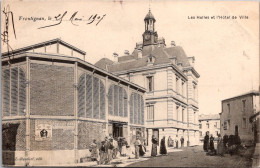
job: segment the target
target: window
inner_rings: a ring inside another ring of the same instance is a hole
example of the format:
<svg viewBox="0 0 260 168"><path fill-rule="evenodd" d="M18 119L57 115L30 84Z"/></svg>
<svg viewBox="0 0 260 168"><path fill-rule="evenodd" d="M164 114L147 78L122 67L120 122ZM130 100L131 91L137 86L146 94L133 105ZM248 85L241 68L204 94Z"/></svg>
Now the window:
<svg viewBox="0 0 260 168"><path fill-rule="evenodd" d="M227 104L228 112L229 114L230 112L230 104Z"/></svg>
<svg viewBox="0 0 260 168"><path fill-rule="evenodd" d="M147 120L154 120L154 105L150 105L148 106L147 107Z"/></svg>
<svg viewBox="0 0 260 168"><path fill-rule="evenodd" d="M179 117L179 113L178 115L179 111L179 106L176 106L176 120L179 121L178 119Z"/></svg>
<svg viewBox="0 0 260 168"><path fill-rule="evenodd" d="M202 132L200 130L200 137L202 137Z"/></svg>
<svg viewBox="0 0 260 168"><path fill-rule="evenodd" d="M246 110L246 100L242 100L243 108L242 107L242 112L245 112Z"/></svg>
<svg viewBox="0 0 260 168"><path fill-rule="evenodd" d="M133 124L139 124L144 125L144 101L142 96L137 93L132 93L130 97L130 103L129 101L130 109L130 123Z"/></svg>
<svg viewBox="0 0 260 168"><path fill-rule="evenodd" d="M105 87L102 81L98 78L91 75L85 73L79 78L78 91L78 117L92 118L99 119L105 119Z"/></svg>
<svg viewBox="0 0 260 168"><path fill-rule="evenodd" d="M205 124L207 125L207 128L209 128L209 123Z"/></svg>
<svg viewBox="0 0 260 168"><path fill-rule="evenodd" d="M224 125L224 130L227 130L227 122L225 120Z"/></svg>
<svg viewBox="0 0 260 168"><path fill-rule="evenodd" d="M215 122L214 127L218 128L217 127L217 122Z"/></svg>
<svg viewBox="0 0 260 168"><path fill-rule="evenodd" d="M184 97L184 82L182 82L182 94Z"/></svg>
<svg viewBox="0 0 260 168"><path fill-rule="evenodd" d="M199 124L199 129L202 129L202 124Z"/></svg>
<svg viewBox="0 0 260 168"><path fill-rule="evenodd" d="M218 131L215 131L215 135L218 136Z"/></svg>
<svg viewBox="0 0 260 168"><path fill-rule="evenodd" d="M227 129L230 129L230 120L228 120L228 125Z"/></svg>
<svg viewBox="0 0 260 168"><path fill-rule="evenodd" d="M4 116L23 116L25 115L26 103L26 78L23 69L16 67L12 68L3 70L2 75L2 92L3 100L2 98L3 103L3 107L2 111Z"/></svg>
<svg viewBox="0 0 260 168"><path fill-rule="evenodd" d="M246 118L243 118L242 123L242 128L246 128L247 126Z"/></svg>
<svg viewBox="0 0 260 168"><path fill-rule="evenodd" d="M184 107L182 110L182 122L184 122Z"/></svg>
<svg viewBox="0 0 260 168"><path fill-rule="evenodd" d="M153 76L149 76L147 77L148 85L148 90L149 92L153 91L154 88L153 83Z"/></svg>
<svg viewBox="0 0 260 168"><path fill-rule="evenodd" d="M179 93L179 85L178 87L179 83L179 78L176 78L176 92Z"/></svg>
<svg viewBox="0 0 260 168"><path fill-rule="evenodd" d="M193 84L193 99L196 100L196 84Z"/></svg>

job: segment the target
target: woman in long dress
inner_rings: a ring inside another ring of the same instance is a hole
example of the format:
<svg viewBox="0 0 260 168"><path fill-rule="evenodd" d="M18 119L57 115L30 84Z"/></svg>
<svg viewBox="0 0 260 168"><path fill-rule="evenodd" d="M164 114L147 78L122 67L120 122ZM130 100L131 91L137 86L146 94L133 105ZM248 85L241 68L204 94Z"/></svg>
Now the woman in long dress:
<svg viewBox="0 0 260 168"><path fill-rule="evenodd" d="M211 134L210 141L210 150L214 150L215 149L214 146L214 138Z"/></svg>
<svg viewBox="0 0 260 168"><path fill-rule="evenodd" d="M93 143L92 142L90 146L91 156L91 160L94 161L98 161L99 154L98 149L98 147L95 139L94 138Z"/></svg>
<svg viewBox="0 0 260 168"><path fill-rule="evenodd" d="M204 138L204 143L203 147L204 151L206 151L207 153L208 149L209 144L208 146L209 142L209 137L207 131L206 134Z"/></svg>
<svg viewBox="0 0 260 168"><path fill-rule="evenodd" d="M151 156L154 157L157 155L157 147L158 141L153 134L152 139L152 147Z"/></svg>
<svg viewBox="0 0 260 168"><path fill-rule="evenodd" d="M221 156L223 156L224 152L224 145L223 140L220 134L219 135L217 143L217 154Z"/></svg>
<svg viewBox="0 0 260 168"><path fill-rule="evenodd" d="M165 136L163 136L162 140L161 138L160 149L160 154L162 155L166 155L167 153L167 151L165 143Z"/></svg>
<svg viewBox="0 0 260 168"><path fill-rule="evenodd" d="M121 141L121 155L125 157L126 156L126 152L127 152L126 146L128 146L128 144L125 138L122 138Z"/></svg>

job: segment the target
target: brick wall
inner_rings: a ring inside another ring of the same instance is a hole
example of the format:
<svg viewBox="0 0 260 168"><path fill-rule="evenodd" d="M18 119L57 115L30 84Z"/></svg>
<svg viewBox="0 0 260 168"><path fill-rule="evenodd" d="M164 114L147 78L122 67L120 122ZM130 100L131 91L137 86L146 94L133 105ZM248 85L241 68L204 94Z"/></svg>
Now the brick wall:
<svg viewBox="0 0 260 168"><path fill-rule="evenodd" d="M30 146L32 151L35 150L70 150L74 149L74 134L75 126L74 121L70 121L62 120L64 121L56 120L41 120L35 121L37 120L31 120L30 125L31 129L30 136ZM48 140L36 140L35 125L38 124L48 124L52 126L52 137Z"/></svg>
<svg viewBox="0 0 260 168"><path fill-rule="evenodd" d="M78 149L88 149L90 144L93 142L93 139L96 139L98 143L99 143L104 140L105 136L105 131L102 130L106 130L105 123L92 122L86 121L80 121L78 124Z"/></svg>
<svg viewBox="0 0 260 168"><path fill-rule="evenodd" d="M54 65L47 65L43 64L31 63L31 70L30 93L30 110L31 114L36 115L41 115L64 116L73 116L74 112L74 93L73 89L74 79L74 69L71 67L60 66Z"/></svg>

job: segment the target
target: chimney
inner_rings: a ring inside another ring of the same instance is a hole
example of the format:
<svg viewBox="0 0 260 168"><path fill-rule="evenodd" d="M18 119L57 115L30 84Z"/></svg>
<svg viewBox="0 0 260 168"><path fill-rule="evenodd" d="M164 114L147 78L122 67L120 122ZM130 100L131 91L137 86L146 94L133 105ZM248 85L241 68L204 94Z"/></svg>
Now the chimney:
<svg viewBox="0 0 260 168"><path fill-rule="evenodd" d="M176 46L175 41L171 41L171 47L172 47Z"/></svg>
<svg viewBox="0 0 260 168"><path fill-rule="evenodd" d="M114 52L113 55L115 64L116 63L118 62L118 54Z"/></svg>
<svg viewBox="0 0 260 168"><path fill-rule="evenodd" d="M143 49L139 48L137 50L138 55L138 59L142 58L142 50Z"/></svg>
<svg viewBox="0 0 260 168"><path fill-rule="evenodd" d="M183 66L182 68L182 63L177 63L178 68L182 70Z"/></svg>
<svg viewBox="0 0 260 168"><path fill-rule="evenodd" d="M177 60L176 56L171 57L170 59L173 64L177 64Z"/></svg>
<svg viewBox="0 0 260 168"><path fill-rule="evenodd" d="M127 50L124 51L125 56L128 56L129 55L129 51Z"/></svg>
<svg viewBox="0 0 260 168"><path fill-rule="evenodd" d="M191 66L193 67L195 62L195 57L193 55L192 57L188 57L188 60Z"/></svg>

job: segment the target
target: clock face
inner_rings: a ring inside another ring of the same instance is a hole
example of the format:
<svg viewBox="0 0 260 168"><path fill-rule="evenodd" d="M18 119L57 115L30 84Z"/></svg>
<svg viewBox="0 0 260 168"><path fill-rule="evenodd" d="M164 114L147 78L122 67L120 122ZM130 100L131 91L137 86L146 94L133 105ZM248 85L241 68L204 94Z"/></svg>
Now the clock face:
<svg viewBox="0 0 260 168"><path fill-rule="evenodd" d="M150 39L150 35L148 34L147 34L144 36L145 40L149 40Z"/></svg>

